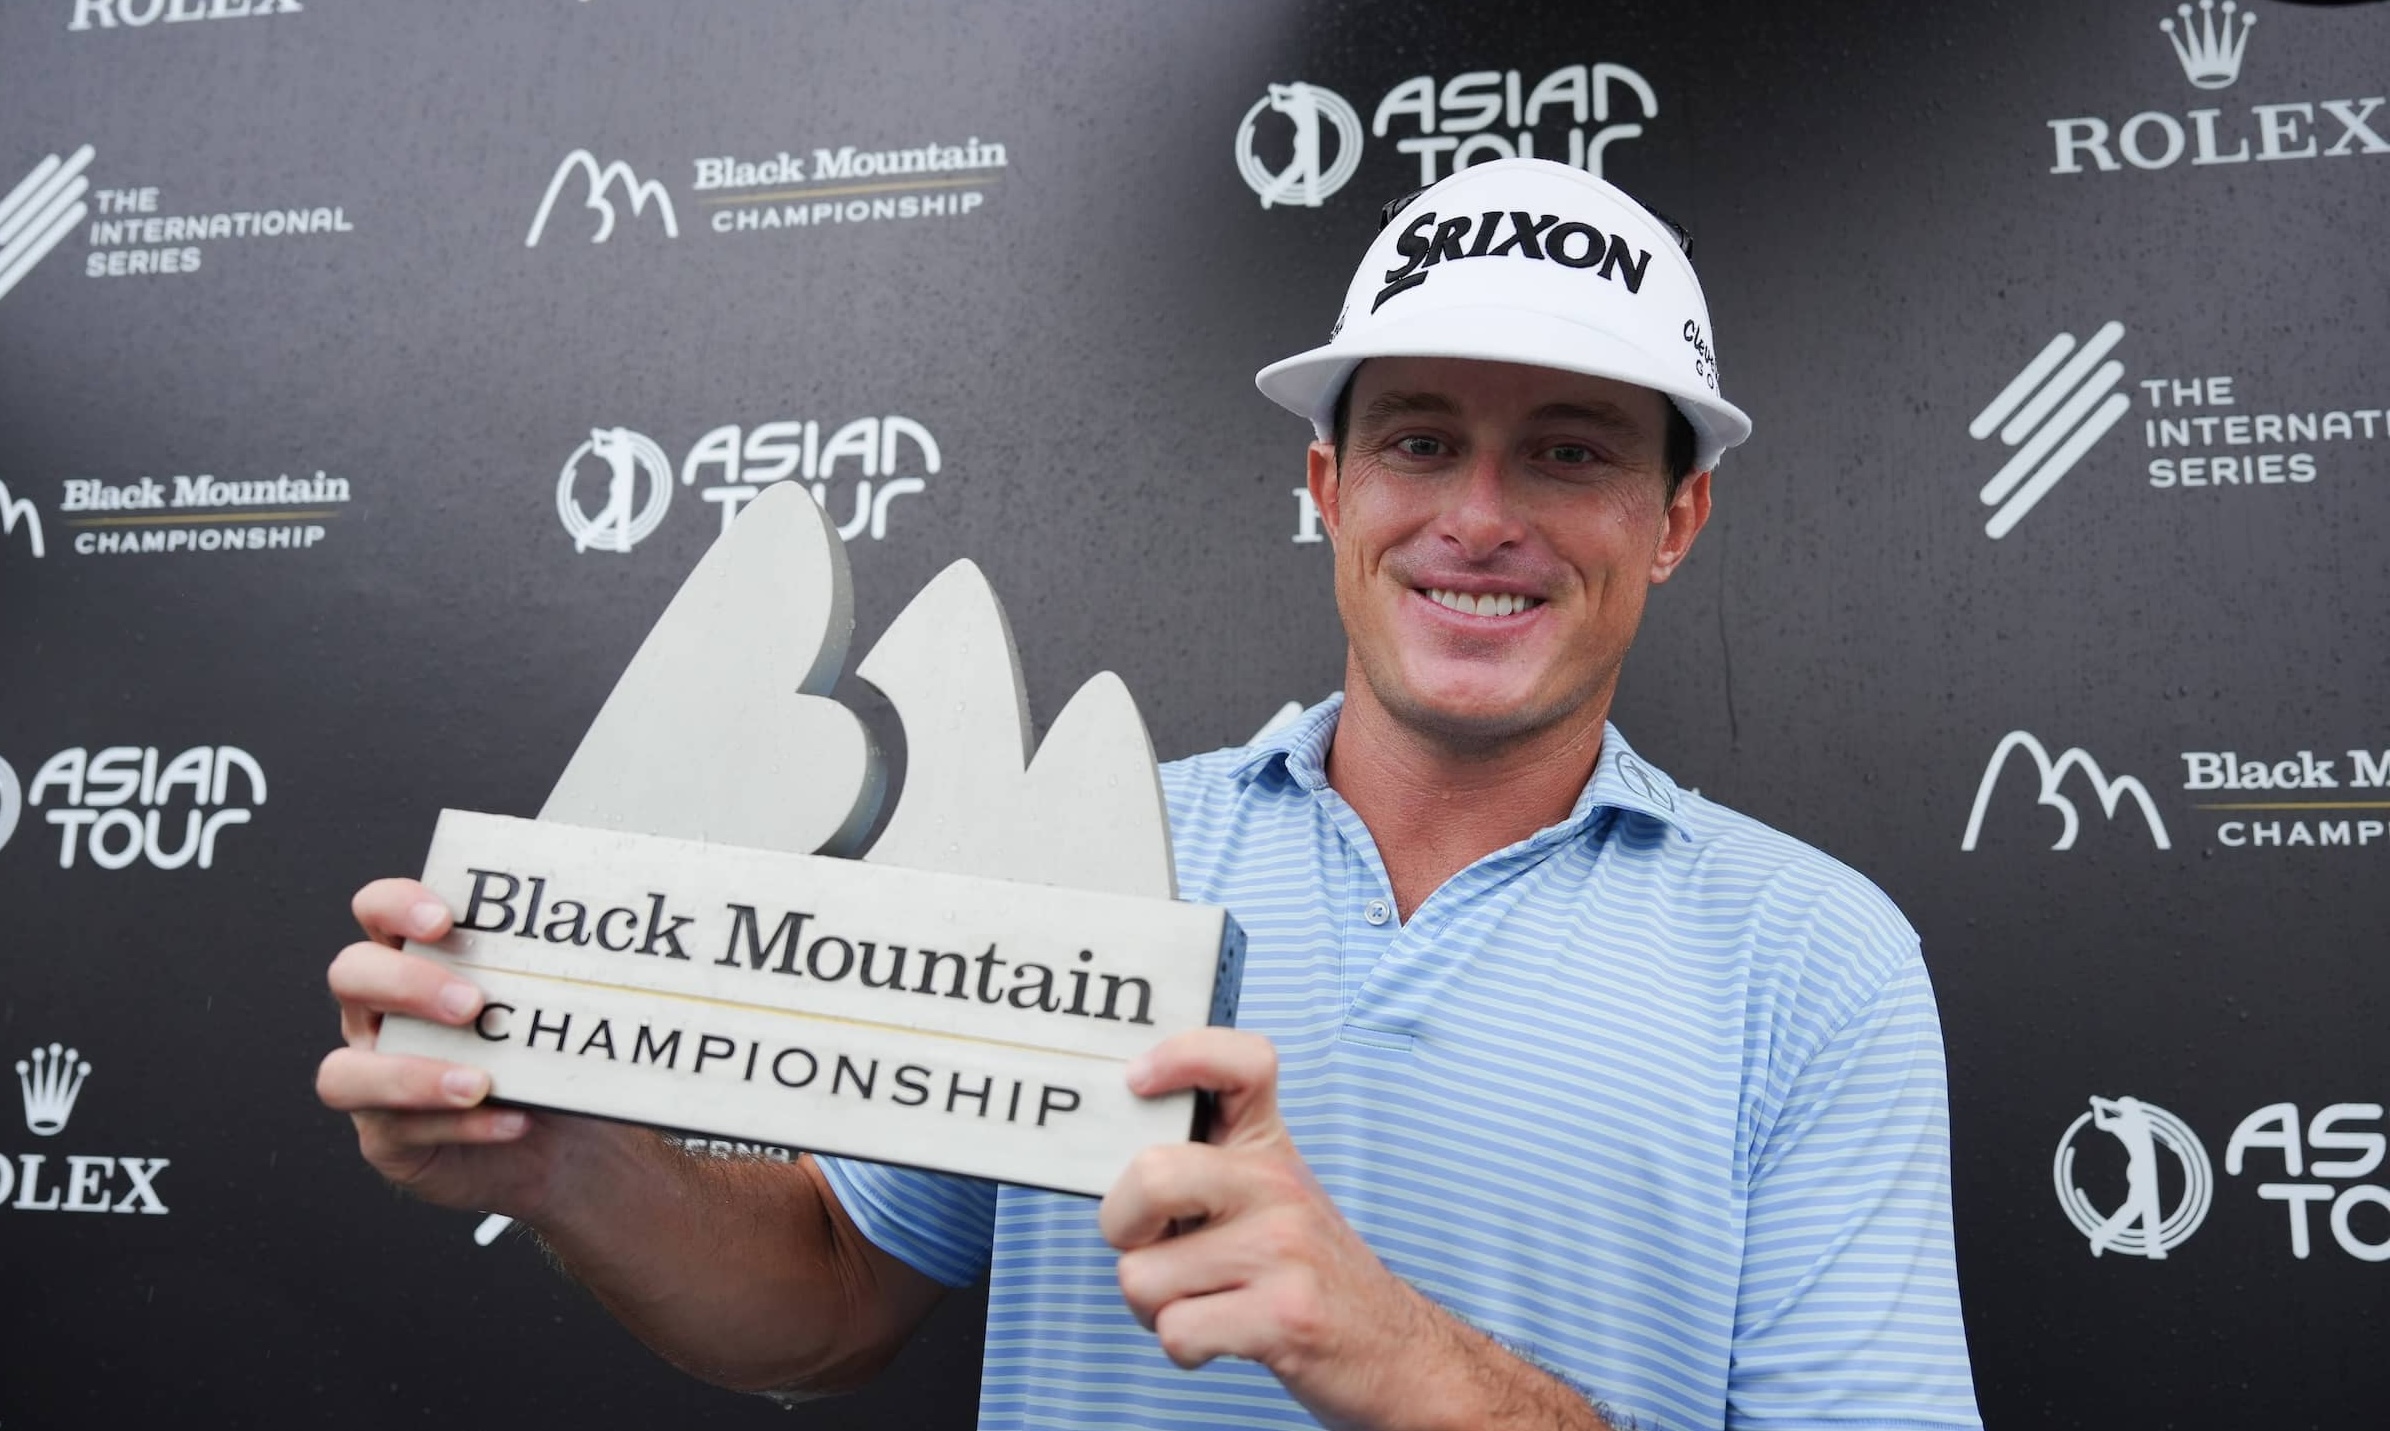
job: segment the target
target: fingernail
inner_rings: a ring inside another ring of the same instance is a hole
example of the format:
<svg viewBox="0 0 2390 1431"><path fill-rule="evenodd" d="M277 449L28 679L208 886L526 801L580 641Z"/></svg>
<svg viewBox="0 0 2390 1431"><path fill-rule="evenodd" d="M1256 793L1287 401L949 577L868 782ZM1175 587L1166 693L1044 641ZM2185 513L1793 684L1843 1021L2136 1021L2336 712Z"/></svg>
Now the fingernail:
<svg viewBox="0 0 2390 1431"><path fill-rule="evenodd" d="M494 1136L501 1138L512 1138L520 1136L528 1127L528 1116L518 1110L498 1113L491 1121L491 1130Z"/></svg>
<svg viewBox="0 0 2390 1431"><path fill-rule="evenodd" d="M1152 1058L1150 1052L1140 1054L1131 1059L1126 1068L1127 1081L1133 1089L1143 1085L1150 1077L1152 1070Z"/></svg>
<svg viewBox="0 0 2390 1431"><path fill-rule="evenodd" d="M488 1085L487 1075L479 1071L461 1068L448 1070L441 1075L441 1087L444 1094L460 1104L476 1103L485 1093Z"/></svg>
<svg viewBox="0 0 2390 1431"><path fill-rule="evenodd" d="M447 918L447 909L436 901L424 901L416 904L409 910L409 926L415 937L429 939Z"/></svg>
<svg viewBox="0 0 2390 1431"><path fill-rule="evenodd" d="M476 1013L482 1002L480 991L472 984L461 981L454 981L445 985L438 995L438 1003L442 1010L452 1017L460 1020L470 1017Z"/></svg>

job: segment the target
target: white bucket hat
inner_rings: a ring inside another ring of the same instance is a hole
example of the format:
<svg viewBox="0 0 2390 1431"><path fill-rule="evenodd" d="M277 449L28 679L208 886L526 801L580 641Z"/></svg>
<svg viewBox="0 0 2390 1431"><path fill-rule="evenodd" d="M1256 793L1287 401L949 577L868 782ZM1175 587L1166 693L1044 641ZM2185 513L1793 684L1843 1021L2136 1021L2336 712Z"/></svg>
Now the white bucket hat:
<svg viewBox="0 0 2390 1431"><path fill-rule="evenodd" d="M1327 344L1270 365L1255 375L1261 393L1311 422L1322 441L1331 439L1335 401L1362 359L1385 356L1445 357L1529 364L1603 377L1654 389L1672 400L1696 434L1695 470L1712 470L1724 451L1748 439L1751 419L1721 396L1707 307L1697 278L1675 232L1624 192L1583 170L1548 160L1507 158L1462 169L1410 199L1370 244Z"/></svg>

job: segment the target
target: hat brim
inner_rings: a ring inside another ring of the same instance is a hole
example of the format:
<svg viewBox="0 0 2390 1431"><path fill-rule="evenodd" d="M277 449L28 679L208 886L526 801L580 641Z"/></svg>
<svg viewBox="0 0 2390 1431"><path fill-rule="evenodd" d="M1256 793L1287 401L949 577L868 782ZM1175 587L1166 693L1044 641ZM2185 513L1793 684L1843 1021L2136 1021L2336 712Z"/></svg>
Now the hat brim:
<svg viewBox="0 0 2390 1431"><path fill-rule="evenodd" d="M1359 363L1373 357L1451 358L1542 366L1651 388L1669 398L1686 417L1696 436L1695 469L1712 470L1725 450L1746 441L1753 427L1748 415L1693 379L1689 357L1685 365L1688 382L1674 385L1651 380L1652 356L1607 332L1547 312L1489 305L1427 310L1374 328L1365 338L1322 346L1273 363L1256 373L1256 388L1279 405L1311 420L1321 441L1331 437L1334 402Z"/></svg>

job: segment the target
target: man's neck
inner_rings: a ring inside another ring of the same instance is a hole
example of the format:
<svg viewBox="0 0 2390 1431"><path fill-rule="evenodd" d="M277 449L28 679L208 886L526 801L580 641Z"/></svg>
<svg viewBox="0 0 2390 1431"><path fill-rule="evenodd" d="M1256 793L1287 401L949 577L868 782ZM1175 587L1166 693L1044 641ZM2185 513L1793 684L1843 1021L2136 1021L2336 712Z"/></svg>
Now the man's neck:
<svg viewBox="0 0 2390 1431"><path fill-rule="evenodd" d="M1565 722L1493 746L1474 748L1445 741L1401 723L1374 698L1358 670L1348 672L1347 693L1326 763L1328 781L1367 826L1385 865L1399 912L1405 920L1445 881L1477 860L1566 818L1599 760L1609 699L1606 691Z"/></svg>

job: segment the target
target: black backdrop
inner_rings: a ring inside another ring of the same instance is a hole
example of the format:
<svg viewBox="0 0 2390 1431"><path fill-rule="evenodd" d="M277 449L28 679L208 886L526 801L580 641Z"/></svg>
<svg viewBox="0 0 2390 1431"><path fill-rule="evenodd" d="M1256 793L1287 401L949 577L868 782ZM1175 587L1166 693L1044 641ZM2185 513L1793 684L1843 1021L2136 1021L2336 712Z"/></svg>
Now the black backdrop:
<svg viewBox="0 0 2390 1431"><path fill-rule="evenodd" d="M1722 464L1713 527L1649 616L1616 718L1676 778L1836 853L1888 888L1923 933L1951 1049L1959 1262L1981 1402L1992 1425L2353 1425L2380 1414L2390 1170L2381 1167L2390 653L2383 233L2390 206L2390 13L2268 3L2177 18L2167 3L1584 6L536 3L8 0L0 18L0 588L0 1028L26 1110L0 1137L15 1189L0 1206L0 1418L11 1424L790 1424L784 1412L687 1381L639 1349L521 1240L383 1192L310 1088L334 1021L320 981L358 882L416 866L440 805L530 812L660 606L721 526L725 465L686 459L717 428L816 423L813 476L841 524L875 484L853 539L861 650L946 561L975 556L1010 606L1040 720L1094 669L1123 673L1167 757L1244 739L1285 701L1324 695L1342 671L1324 544L1300 540L1301 426L1252 392L1251 371L1321 336L1380 205L1459 147L1598 145L1604 172L1694 231L1727 392L1756 416L1757 437ZM794 1413L797 1425L970 1424L981 1303L958 1295L877 1390ZM2092 1246L2066 1205L2096 1221L2125 1203L2127 1145L2079 1121L2094 1094L2156 1105L2164 1260ZM1969 427L2059 333L2092 349L2121 325L2075 402L1977 439ZM577 445L614 426L653 440L624 525L597 453L565 485L590 549L578 551L557 492ZM2064 440L2029 508L1977 497L2023 446ZM1269 87L1300 82L1315 90L1318 186ZM978 165L879 175L838 156L928 145ZM707 158L771 163L751 188L705 187ZM1535 123L1508 107L1575 65ZM890 712L851 679L843 693L894 743ZM1244 176L1293 175L1272 204Z"/></svg>

